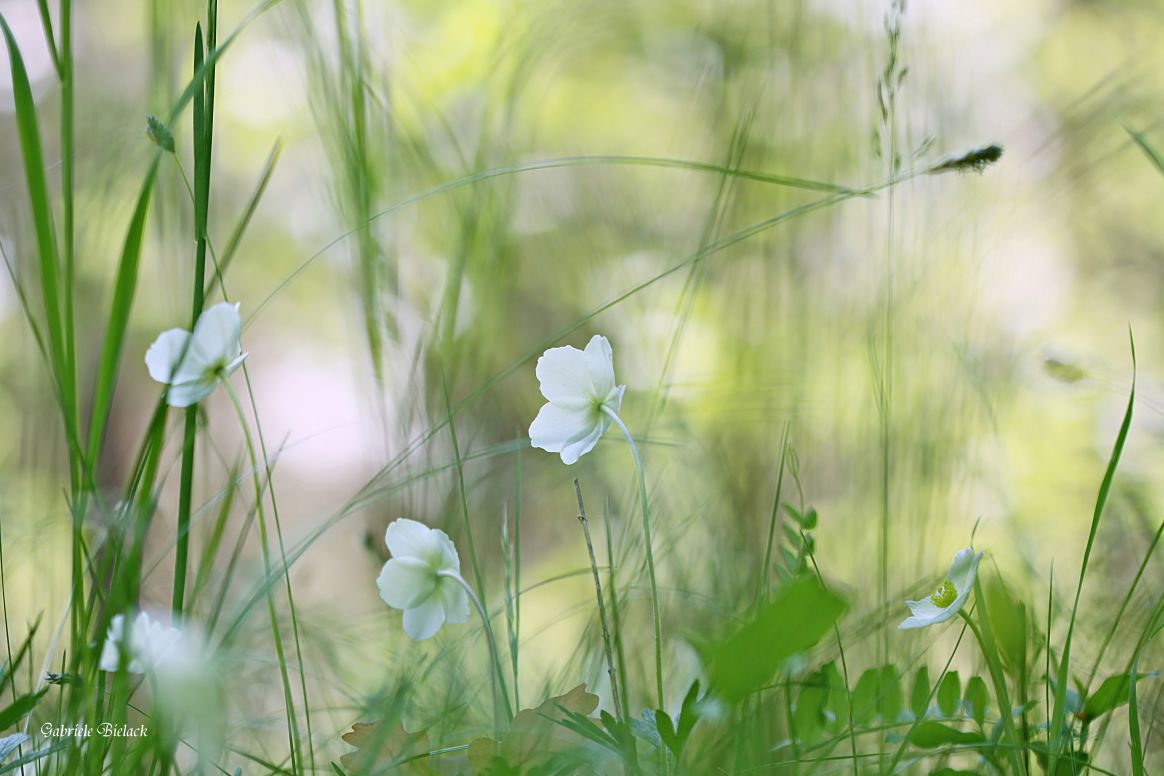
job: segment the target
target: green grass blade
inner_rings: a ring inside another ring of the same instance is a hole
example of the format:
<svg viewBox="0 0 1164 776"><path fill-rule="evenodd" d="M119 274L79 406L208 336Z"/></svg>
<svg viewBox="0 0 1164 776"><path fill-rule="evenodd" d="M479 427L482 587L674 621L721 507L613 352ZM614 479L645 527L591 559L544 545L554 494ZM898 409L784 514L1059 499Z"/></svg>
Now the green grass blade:
<svg viewBox="0 0 1164 776"><path fill-rule="evenodd" d="M1051 754L1049 772L1056 773L1059 754L1063 744L1063 730L1066 714L1066 697L1069 675L1070 652L1080 596L1099 524L1130 427L1134 408L1136 381L1136 360L1134 340L1129 330L1129 335L1132 363L1132 383L1125 413L1098 493L1082 563L1067 633L1060 660L1055 689L1054 707L1049 734Z"/></svg>
<svg viewBox="0 0 1164 776"><path fill-rule="evenodd" d="M144 181L127 231L119 262L93 394L88 440L88 464L93 467L101 451L118 374L118 369L138 280L145 225L151 196L159 165L160 154L156 154Z"/></svg>

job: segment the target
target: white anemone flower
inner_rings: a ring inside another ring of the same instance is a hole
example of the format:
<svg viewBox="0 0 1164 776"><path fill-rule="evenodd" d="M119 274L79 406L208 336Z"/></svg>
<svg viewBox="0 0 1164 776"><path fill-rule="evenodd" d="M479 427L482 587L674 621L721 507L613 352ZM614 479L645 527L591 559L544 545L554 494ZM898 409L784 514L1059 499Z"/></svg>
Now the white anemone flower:
<svg viewBox="0 0 1164 776"><path fill-rule="evenodd" d="M238 369L247 355L242 350L240 339L242 327L238 303L220 303L204 311L197 320L192 333L178 328L168 330L159 335L147 351L145 360L150 376L156 381L168 385L167 402L172 407L187 407L200 401L211 394L220 379L224 379Z"/></svg>
<svg viewBox="0 0 1164 776"><path fill-rule="evenodd" d="M978 565L983 553L968 547L960 550L955 555L945 579L934 594L920 601L906 600L912 615L899 625L899 629L917 629L944 622L956 616L963 607L975 582Z"/></svg>
<svg viewBox="0 0 1164 776"><path fill-rule="evenodd" d="M432 637L444 623L457 624L466 622L469 611L468 607L467 586L460 574L459 556L451 539L440 529L432 529L417 521L399 517L388 526L384 540L392 556L384 565L376 581L380 596L391 607L403 610L403 629L408 636L418 641Z"/></svg>
<svg viewBox="0 0 1164 776"><path fill-rule="evenodd" d="M115 615L110 622L99 663L100 670L115 672L119 670L123 653L126 661L126 668L129 673L142 674L148 672L182 672L191 664L191 652L189 643L180 629L173 627L166 628L143 611L134 618L126 632L126 617L122 614Z"/></svg>
<svg viewBox="0 0 1164 776"><path fill-rule="evenodd" d="M583 350L568 346L549 349L539 358L535 369L542 393L548 403L544 404L528 430L532 446L551 452L559 453L563 463L570 465L591 450L617 416L625 388L616 384L610 343L605 336L595 335Z"/></svg>

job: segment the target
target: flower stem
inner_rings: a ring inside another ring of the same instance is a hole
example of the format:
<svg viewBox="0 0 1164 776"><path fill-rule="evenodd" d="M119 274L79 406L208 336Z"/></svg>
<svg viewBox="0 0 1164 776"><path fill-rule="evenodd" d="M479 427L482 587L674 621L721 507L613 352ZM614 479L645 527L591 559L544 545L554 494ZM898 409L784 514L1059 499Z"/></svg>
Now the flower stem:
<svg viewBox="0 0 1164 776"><path fill-rule="evenodd" d="M974 634L985 659L993 683L1000 716L1005 732L1013 744L1008 750L1016 776L1020 776L1025 772L1017 753L1026 744L1018 738L1013 722L1011 706L1005 680L993 642L984 636L983 631L964 609L959 614ZM982 599L980 585L976 578L975 587L980 610ZM990 628L984 617L982 622L987 623L985 627Z"/></svg>
<svg viewBox="0 0 1164 776"><path fill-rule="evenodd" d="M665 709L663 682L661 616L653 552L648 497L643 466L637 447L629 430L615 411L604 405L600 408L621 431L625 437L633 457L638 477L643 519L643 530L650 587L654 633L657 701L659 709Z"/></svg>
<svg viewBox="0 0 1164 776"><path fill-rule="evenodd" d="M264 499L259 467L254 444L242 405L229 380L224 376L220 376L219 381L227 394L234 409L243 435L251 468L255 493L255 507L257 518L264 575L270 578L271 568L265 513L263 503ZM266 595L268 612L284 693L289 739L293 753L300 752L300 738L290 678L273 595L269 587ZM288 573L285 557L283 562L284 576ZM301 753L292 761L301 759ZM286 582L290 591L289 577Z"/></svg>
<svg viewBox="0 0 1164 776"><path fill-rule="evenodd" d="M579 510L578 518L583 530L587 547L596 593L605 654L611 686L611 691L617 719L621 721L625 720L620 698L616 671L613 656L610 633L607 622L606 610L596 558L579 480L575 477L573 481L575 489Z"/></svg>
<svg viewBox="0 0 1164 776"><path fill-rule="evenodd" d="M503 710L505 715L504 719L508 721L512 716L507 693L503 680L503 670L501 666L494 636L488 615L472 587L455 571L439 570L437 574L455 581L463 588L479 615L485 631L492 665L490 672L494 712L494 739L500 742Z"/></svg>

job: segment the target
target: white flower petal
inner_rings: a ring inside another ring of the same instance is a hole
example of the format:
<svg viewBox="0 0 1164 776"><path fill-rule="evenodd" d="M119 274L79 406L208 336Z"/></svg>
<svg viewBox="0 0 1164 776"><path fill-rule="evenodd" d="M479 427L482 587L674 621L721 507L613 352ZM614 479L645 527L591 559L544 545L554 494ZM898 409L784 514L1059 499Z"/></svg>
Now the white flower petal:
<svg viewBox="0 0 1164 776"><path fill-rule="evenodd" d="M432 596L437 586L438 578L432 568L423 560L407 556L394 557L385 563L377 580L377 586L381 597L388 605L398 609L406 609L417 606Z"/></svg>
<svg viewBox="0 0 1164 776"><path fill-rule="evenodd" d="M982 556L982 552L975 553L971 548L965 548L957 552L946 577L953 583L959 594L969 590L973 587L978 565Z"/></svg>
<svg viewBox="0 0 1164 776"><path fill-rule="evenodd" d="M594 396L602 398L606 397L615 389L615 378L612 349L610 344L606 337L601 335L596 335L591 338L584 351L591 382L594 389Z"/></svg>
<svg viewBox="0 0 1164 776"><path fill-rule="evenodd" d="M436 564L442 556L441 536L448 540L442 531L439 535L427 526L417 521L405 518L398 518L388 526L385 536L385 543L394 558L410 557L426 561L434 570L440 566Z"/></svg>
<svg viewBox="0 0 1164 776"><path fill-rule="evenodd" d="M460 573L460 565L459 556L455 546L450 537L442 529L432 529L434 535L441 549L441 555L439 565L440 570Z"/></svg>
<svg viewBox="0 0 1164 776"><path fill-rule="evenodd" d="M542 395L549 401L569 409L584 409L601 397L596 393L591 374L589 359L585 353L571 346L564 346L546 350L538 360L535 370L539 382Z"/></svg>
<svg viewBox="0 0 1164 776"><path fill-rule="evenodd" d="M204 380L205 379L172 384L169 388L166 397L167 402L171 407L181 408L193 405L210 395L217 385L216 379Z"/></svg>
<svg viewBox="0 0 1164 776"><path fill-rule="evenodd" d="M617 414L619 412L626 386L616 386L605 399L603 404ZM611 422L608 416L603 413L604 428Z"/></svg>
<svg viewBox="0 0 1164 776"><path fill-rule="evenodd" d="M926 598L919 601L907 600L906 603L912 614L917 617L930 618L937 616L945 610L937 605L930 598Z"/></svg>
<svg viewBox="0 0 1164 776"><path fill-rule="evenodd" d="M594 448L609 424L608 422L595 426L590 433L583 438L565 445L560 452L561 460L567 465L572 465L582 456Z"/></svg>
<svg viewBox="0 0 1164 776"><path fill-rule="evenodd" d="M111 618L99 663L100 670L111 672L116 672L119 667L124 625L124 616L119 614Z"/></svg>
<svg viewBox="0 0 1164 776"><path fill-rule="evenodd" d="M241 332L241 321L238 303L224 303L217 304L206 310L199 316L192 335L191 348L203 362L225 366L238 358L242 351L240 342Z"/></svg>
<svg viewBox="0 0 1164 776"><path fill-rule="evenodd" d="M529 434L532 446L551 452L560 452L567 446L575 443L593 433L596 428L601 428L602 416L598 416L591 405L584 409L570 409L554 404L547 403L542 407L529 428Z"/></svg>
<svg viewBox="0 0 1164 776"><path fill-rule="evenodd" d="M441 598L444 609L446 621L451 624L459 624L467 621L469 614L469 604L468 597L463 587L455 580L448 578L442 578L438 587L438 594Z"/></svg>
<svg viewBox="0 0 1164 776"><path fill-rule="evenodd" d="M150 377L159 383L166 384L170 382L179 359L190 337L190 333L182 329L174 328L161 333L150 346L146 353L145 360Z"/></svg>
<svg viewBox="0 0 1164 776"><path fill-rule="evenodd" d="M434 635L445 621L445 613L443 603L440 596L434 595L418 606L404 611L402 621L403 629L408 636L414 640L418 641L427 639Z"/></svg>

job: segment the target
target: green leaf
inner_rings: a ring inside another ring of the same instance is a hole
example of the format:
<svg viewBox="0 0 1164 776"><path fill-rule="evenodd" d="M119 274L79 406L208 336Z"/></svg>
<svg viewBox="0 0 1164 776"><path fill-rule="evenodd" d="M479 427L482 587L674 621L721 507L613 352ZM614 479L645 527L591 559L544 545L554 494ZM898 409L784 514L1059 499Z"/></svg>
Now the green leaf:
<svg viewBox="0 0 1164 776"><path fill-rule="evenodd" d="M0 711L0 730L4 730L17 724L23 717L32 712L40 698L47 692L48 687L36 693L27 694L18 698L11 704Z"/></svg>
<svg viewBox="0 0 1164 776"><path fill-rule="evenodd" d="M978 776L978 772L962 770L958 770L947 767L943 767L930 773L930 776Z"/></svg>
<svg viewBox="0 0 1164 776"><path fill-rule="evenodd" d="M985 681L980 676L973 676L968 680L964 696L966 702L969 706L973 719L981 726L984 721L989 695Z"/></svg>
<svg viewBox="0 0 1164 776"><path fill-rule="evenodd" d="M853 692L852 697L854 726L863 726L870 723L877 711L877 706L879 683L879 675L877 670L870 668L861 675Z"/></svg>
<svg viewBox="0 0 1164 776"><path fill-rule="evenodd" d="M1089 722L1110 711L1129 702L1129 695L1131 678L1131 674L1121 674L1111 676L1104 680L1098 689L1087 697L1077 715L1081 720ZM1145 678L1146 674L1140 674L1135 677L1141 679Z"/></svg>
<svg viewBox="0 0 1164 776"><path fill-rule="evenodd" d="M944 676L938 690L937 698L939 708L944 716L953 717L957 713L961 700L961 685L959 676L957 671L950 671Z"/></svg>
<svg viewBox="0 0 1164 776"><path fill-rule="evenodd" d="M984 588L987 600L987 609L991 620L990 624L1004 668L1014 677L1019 677L1025 672L1027 656L1027 612L1025 604L1015 598L999 577L993 576L986 581Z"/></svg>
<svg viewBox="0 0 1164 776"><path fill-rule="evenodd" d="M910 697L910 709L915 718L923 718L928 710L930 687L928 667L922 666L916 674Z"/></svg>
<svg viewBox="0 0 1164 776"><path fill-rule="evenodd" d="M817 671L807 677L797 697L795 708L795 721L798 738L806 745L814 742L823 728L825 707L828 700L827 676L821 671Z"/></svg>
<svg viewBox="0 0 1164 776"><path fill-rule="evenodd" d="M900 678L895 667L891 664L882 667L879 677L879 711L882 721L887 724L895 722L899 719L904 708L904 696Z"/></svg>
<svg viewBox="0 0 1164 776"><path fill-rule="evenodd" d="M835 731L847 728L849 715L849 692L841 674L837 668L835 662L828 662L821 670L827 680L828 692L828 699L824 708L827 725Z"/></svg>
<svg viewBox="0 0 1164 776"><path fill-rule="evenodd" d="M909 734L909 742L916 747L924 749L934 749L949 745L971 745L984 743L985 739L979 732L961 731L951 726L935 721L924 721L917 724Z"/></svg>
<svg viewBox="0 0 1164 776"><path fill-rule="evenodd" d="M755 618L732 635L709 649L709 666L718 690L729 700L738 701L766 684L787 659L814 646L836 623L846 607L844 600L824 587L815 577L804 576L777 590L771 600L761 606Z"/></svg>

